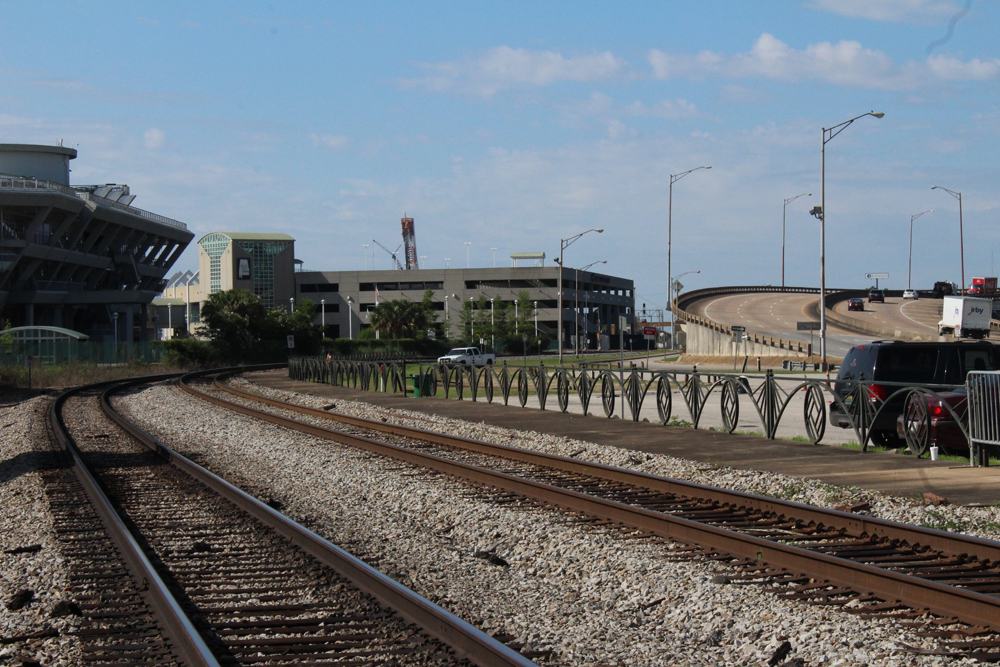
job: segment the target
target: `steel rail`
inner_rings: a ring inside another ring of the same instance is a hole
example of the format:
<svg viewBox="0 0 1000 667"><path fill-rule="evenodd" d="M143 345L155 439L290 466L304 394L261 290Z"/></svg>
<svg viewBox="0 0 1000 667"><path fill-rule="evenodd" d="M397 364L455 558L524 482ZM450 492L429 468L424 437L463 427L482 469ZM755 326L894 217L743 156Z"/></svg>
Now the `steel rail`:
<svg viewBox="0 0 1000 667"><path fill-rule="evenodd" d="M332 568L349 580L361 590L371 595L455 651L456 655L482 667L538 667L533 662L477 628L426 599L313 532L174 451L130 422L117 412L110 402L110 396L129 387L147 383L144 378L111 387L101 395L101 404L106 414L122 428L173 465L202 483L282 536L323 564ZM221 371L213 370L185 375L179 378L182 387L188 386L182 380Z"/></svg>
<svg viewBox="0 0 1000 667"><path fill-rule="evenodd" d="M116 385L120 380L95 383L69 389L61 393L53 403L50 412L50 422L56 438L70 459L72 469L118 550L138 590L160 623L175 655L188 667L219 667L219 663L195 627L113 507L100 485L84 464L77 446L66 426L62 416L62 409L67 399L77 394ZM176 378L180 373L145 377L142 382L153 382Z"/></svg>
<svg viewBox="0 0 1000 667"><path fill-rule="evenodd" d="M799 573L862 593L869 593L889 602L897 601L914 609L925 610L947 617L957 617L965 622L1000 630L1000 598L986 595L883 569L681 518L478 467L310 424L244 406L201 392L186 383L186 376L179 379L179 385L191 394L232 411L324 439L355 447L484 485L498 488L568 509L640 529L655 535L724 552L739 558Z"/></svg>
<svg viewBox="0 0 1000 667"><path fill-rule="evenodd" d="M242 398L309 415L364 428L441 445L461 448L540 466L544 466L578 474L588 475L633 486L640 486L661 492L709 500L733 507L742 507L781 517L792 518L821 527L841 529L857 536L904 541L917 548L925 547L958 555L972 555L987 561L1000 562L1000 542L846 512L654 475L608 465L399 425L336 413L269 398L241 391L223 383L221 375L215 385L217 389Z"/></svg>

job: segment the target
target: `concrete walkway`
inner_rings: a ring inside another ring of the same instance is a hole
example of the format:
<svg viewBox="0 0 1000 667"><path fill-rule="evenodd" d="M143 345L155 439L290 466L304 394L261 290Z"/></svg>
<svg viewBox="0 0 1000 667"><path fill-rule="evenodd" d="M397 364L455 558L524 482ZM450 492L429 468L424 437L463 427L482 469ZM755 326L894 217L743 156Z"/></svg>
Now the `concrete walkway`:
<svg viewBox="0 0 1000 667"><path fill-rule="evenodd" d="M1000 504L1000 467L982 468L964 468L954 462L937 462L889 453L870 452L784 440L767 440L763 438L616 419L520 407L513 398L509 407L495 397L493 404L452 399L404 397L400 395L355 390L316 383L289 380L285 369L253 374L254 381L265 386L337 399L357 400L394 409L403 409L508 428L540 432L629 449L724 465L739 469L764 470L795 476L816 479L829 484L860 487L920 499L925 491L941 496L956 504Z"/></svg>

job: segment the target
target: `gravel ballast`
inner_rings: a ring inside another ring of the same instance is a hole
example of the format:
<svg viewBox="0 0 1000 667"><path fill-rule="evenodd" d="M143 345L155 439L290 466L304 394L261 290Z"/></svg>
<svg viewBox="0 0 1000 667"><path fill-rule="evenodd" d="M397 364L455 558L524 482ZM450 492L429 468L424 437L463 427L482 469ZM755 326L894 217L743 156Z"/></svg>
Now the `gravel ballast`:
<svg viewBox="0 0 1000 667"><path fill-rule="evenodd" d="M21 664L25 659L34 660L44 665L78 665L81 658L79 644L76 638L67 634L77 627L76 615L62 615L70 580L56 539L41 472L56 465L58 460L49 443L46 424L51 399L44 396L29 398L7 395L0 404L0 599L0 664Z"/></svg>
<svg viewBox="0 0 1000 667"><path fill-rule="evenodd" d="M553 650L556 663L568 665L728 665L767 664L786 640L792 649L777 662L800 659L807 665L919 665L962 664L943 657L917 656L902 649L904 644L933 649L934 643L886 621L863 618L821 607L786 601L752 587L725 583L726 567L708 562L667 560L668 546L616 539L611 533L582 528L556 512L494 504L444 476L245 418L207 404L170 387L159 386L117 400L123 412L161 440L264 499L279 502L286 513L453 612L487 630L515 636L531 650ZM654 456L634 460L636 453L529 433L391 411L338 400L336 411L563 454L585 449L578 457L751 491L753 474ZM808 481L783 478L772 483L808 487ZM299 395L301 401L321 408L330 402ZM288 399L288 394L257 387L256 391ZM808 493L833 493L819 488Z"/></svg>

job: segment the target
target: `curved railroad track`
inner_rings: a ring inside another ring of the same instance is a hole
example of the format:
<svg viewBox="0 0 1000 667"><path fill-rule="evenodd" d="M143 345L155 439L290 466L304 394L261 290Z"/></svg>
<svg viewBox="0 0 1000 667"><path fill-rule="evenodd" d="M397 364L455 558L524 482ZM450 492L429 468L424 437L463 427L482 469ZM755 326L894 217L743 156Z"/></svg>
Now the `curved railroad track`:
<svg viewBox="0 0 1000 667"><path fill-rule="evenodd" d="M308 434L436 470L486 488L503 503L516 496L574 513L579 522L622 526L631 538L666 539L688 545L687 553L729 560L738 568L734 580L766 585L783 597L839 607L850 613L878 616L889 615L911 624L918 634L960 639L949 644L942 654L1000 661L1000 543L978 538L649 475L609 466L339 414L242 392L225 384L223 376L207 387L198 388L198 376L187 376L178 383L188 392L229 409ZM237 398L233 401L218 396L219 391ZM282 410L308 416L303 421Z"/></svg>
<svg viewBox="0 0 1000 667"><path fill-rule="evenodd" d="M176 376L161 376L89 385L64 392L53 404L50 420L57 439L65 449L79 484L67 475L49 484L57 528L71 561L78 566L72 577L85 621L79 634L87 664L136 664L207 665L374 664L532 666L530 660L159 443L119 415L111 404L110 395Z"/></svg>

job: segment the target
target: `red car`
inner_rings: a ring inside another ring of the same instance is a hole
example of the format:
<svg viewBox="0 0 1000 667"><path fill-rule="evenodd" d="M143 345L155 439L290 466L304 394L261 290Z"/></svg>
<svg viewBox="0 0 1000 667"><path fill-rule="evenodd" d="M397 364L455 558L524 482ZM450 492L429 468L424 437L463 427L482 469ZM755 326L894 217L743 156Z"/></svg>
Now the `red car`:
<svg viewBox="0 0 1000 667"><path fill-rule="evenodd" d="M860 298L853 298L848 301L848 311L865 311L864 300Z"/></svg>
<svg viewBox="0 0 1000 667"><path fill-rule="evenodd" d="M968 441L956 417L961 421L962 426L968 429L968 405L966 389L962 387L953 391L939 392L932 395L911 395L907 400L903 413L898 416L896 428L898 437L904 441L912 453L918 456L926 454L931 446L938 446L942 452L953 453L967 453L969 449Z"/></svg>

